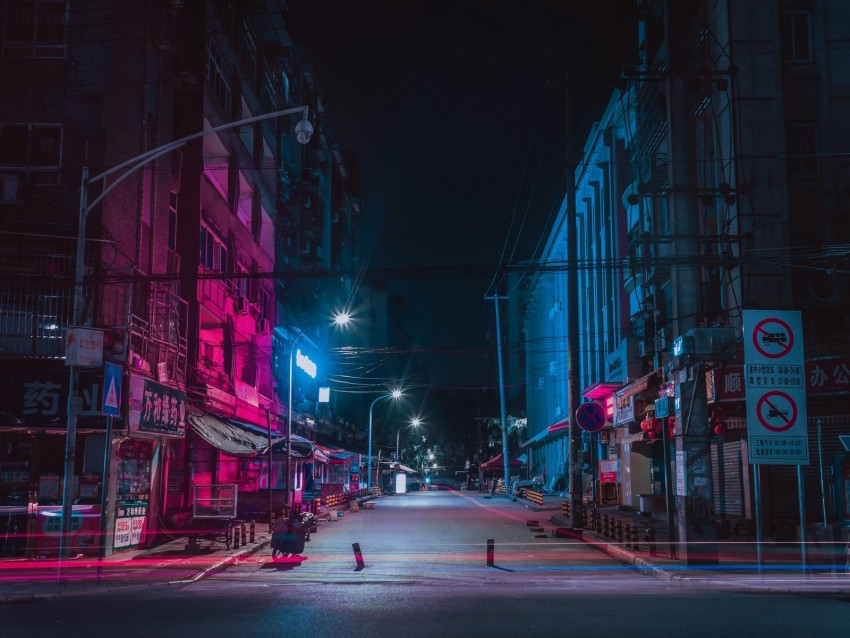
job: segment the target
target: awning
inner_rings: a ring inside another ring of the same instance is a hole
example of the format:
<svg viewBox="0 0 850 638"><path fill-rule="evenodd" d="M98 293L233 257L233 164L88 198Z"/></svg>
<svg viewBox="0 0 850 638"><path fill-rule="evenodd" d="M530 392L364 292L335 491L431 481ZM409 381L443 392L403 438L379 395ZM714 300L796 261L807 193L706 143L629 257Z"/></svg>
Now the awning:
<svg viewBox="0 0 850 638"><path fill-rule="evenodd" d="M502 452L480 465L480 468L484 470L495 470L503 468L504 464ZM509 467L517 467L523 465L522 461L516 458L512 458L509 462Z"/></svg>
<svg viewBox="0 0 850 638"><path fill-rule="evenodd" d="M523 449L528 448L534 448L556 439L569 433L570 424L569 419L564 419L549 426L529 439L521 443L519 447Z"/></svg>
<svg viewBox="0 0 850 638"><path fill-rule="evenodd" d="M521 442L519 445L520 448L524 448L531 447L533 448L543 444L548 435L548 429L544 429L525 441Z"/></svg>
<svg viewBox="0 0 850 638"><path fill-rule="evenodd" d="M268 437L252 431L243 424L214 414L210 412L201 412L187 411L187 421L192 429L203 439L216 448L232 455L247 455L252 456L264 453L268 447ZM273 437L273 441L278 440Z"/></svg>
<svg viewBox="0 0 850 638"><path fill-rule="evenodd" d="M229 418L210 412L201 412L191 407L187 412L187 421L192 429L202 438L214 447L230 455L261 456L268 454L269 439L267 430L261 426ZM303 459L314 457L321 461L326 457L320 452L316 455L311 441L296 435L292 435L291 457ZM273 454L280 455L286 453L286 437L272 436Z"/></svg>
<svg viewBox="0 0 850 638"><path fill-rule="evenodd" d="M615 393L617 397L626 398L636 395L647 390L651 381L658 376L659 372L660 371L656 370L626 385Z"/></svg>

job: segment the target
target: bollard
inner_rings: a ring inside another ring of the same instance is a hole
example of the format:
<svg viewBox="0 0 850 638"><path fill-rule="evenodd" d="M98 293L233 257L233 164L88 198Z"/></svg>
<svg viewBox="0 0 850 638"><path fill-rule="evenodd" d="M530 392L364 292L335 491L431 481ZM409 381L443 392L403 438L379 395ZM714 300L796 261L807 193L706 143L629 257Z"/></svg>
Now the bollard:
<svg viewBox="0 0 850 638"><path fill-rule="evenodd" d="M632 527L630 523L625 523L622 528L622 532L624 536L625 546L627 549L631 549L631 527Z"/></svg>
<svg viewBox="0 0 850 638"><path fill-rule="evenodd" d="M631 527L631 535L632 549L635 551L639 551L640 547L639 546L638 529L636 524Z"/></svg>
<svg viewBox="0 0 850 638"><path fill-rule="evenodd" d="M644 535L644 540L648 543L649 547L649 556L657 556L656 541L656 530L653 528L647 528Z"/></svg>
<svg viewBox="0 0 850 638"><path fill-rule="evenodd" d="M597 509L592 513L593 523L593 529L598 532L601 531L600 515Z"/></svg>
<svg viewBox="0 0 850 638"><path fill-rule="evenodd" d="M234 525L232 529L233 535L233 548L237 550L240 546L240 528L238 525Z"/></svg>
<svg viewBox="0 0 850 638"><path fill-rule="evenodd" d="M494 539L487 539L487 566L494 566Z"/></svg>
<svg viewBox="0 0 850 638"><path fill-rule="evenodd" d="M362 555L359 543L353 543L352 545L356 561L357 568L361 569L365 568L365 564Z"/></svg>
<svg viewBox="0 0 850 638"><path fill-rule="evenodd" d="M610 532L610 517L606 514L602 514L602 535L607 538L610 537L609 530Z"/></svg>
<svg viewBox="0 0 850 638"><path fill-rule="evenodd" d="M251 543L255 543L255 522L251 521L249 525L249 539Z"/></svg>
<svg viewBox="0 0 850 638"><path fill-rule="evenodd" d="M248 541L247 530L246 524L243 521L240 526L241 535L241 539L242 547L246 545Z"/></svg>
<svg viewBox="0 0 850 638"><path fill-rule="evenodd" d="M623 543L623 525L621 520L617 520L615 526L616 541L619 543Z"/></svg>

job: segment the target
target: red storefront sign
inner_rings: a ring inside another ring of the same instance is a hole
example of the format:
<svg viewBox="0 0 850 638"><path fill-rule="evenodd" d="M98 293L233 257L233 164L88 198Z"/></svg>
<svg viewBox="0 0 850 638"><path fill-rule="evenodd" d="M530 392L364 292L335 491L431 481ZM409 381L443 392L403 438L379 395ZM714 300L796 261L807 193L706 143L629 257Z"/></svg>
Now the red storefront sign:
<svg viewBox="0 0 850 638"><path fill-rule="evenodd" d="M805 361L806 393L808 397L850 394L850 357L823 357ZM740 365L733 365L712 370L707 373L707 392L709 401L745 401L745 387L744 368Z"/></svg>

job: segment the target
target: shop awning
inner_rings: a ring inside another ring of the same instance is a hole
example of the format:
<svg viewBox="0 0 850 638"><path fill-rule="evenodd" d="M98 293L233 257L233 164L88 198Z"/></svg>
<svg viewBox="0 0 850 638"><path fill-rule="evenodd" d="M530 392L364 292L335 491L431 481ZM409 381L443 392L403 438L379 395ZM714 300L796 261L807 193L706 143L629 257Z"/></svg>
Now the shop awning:
<svg viewBox="0 0 850 638"><path fill-rule="evenodd" d="M636 395L647 390L650 386L651 381L659 376L659 371L657 370L639 378L623 387L615 393L617 397L626 398Z"/></svg>
<svg viewBox="0 0 850 638"><path fill-rule="evenodd" d="M502 469L504 465L503 456L501 452L494 457L480 465L480 468L484 470L495 470ZM523 465L523 462L516 458L512 458L509 462L509 467L517 467Z"/></svg>
<svg viewBox="0 0 850 638"><path fill-rule="evenodd" d="M203 439L216 448L232 455L247 455L251 456L265 453L268 447L268 437L252 431L243 424L209 412L198 412L190 409L187 413L187 421L192 429ZM273 438L273 442L280 439Z"/></svg>
<svg viewBox="0 0 850 638"><path fill-rule="evenodd" d="M521 443L519 447L523 449L530 448L535 448L556 439L569 433L570 424L569 419L564 419L549 426L529 439Z"/></svg>

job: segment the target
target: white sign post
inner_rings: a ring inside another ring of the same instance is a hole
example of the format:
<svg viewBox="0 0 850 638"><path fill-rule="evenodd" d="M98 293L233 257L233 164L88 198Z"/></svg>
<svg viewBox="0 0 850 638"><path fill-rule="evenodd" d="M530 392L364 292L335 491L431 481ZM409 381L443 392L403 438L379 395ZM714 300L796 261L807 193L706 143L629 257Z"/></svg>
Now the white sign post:
<svg viewBox="0 0 850 638"><path fill-rule="evenodd" d="M799 311L761 311L745 310L743 314L744 326L744 353L747 417L748 452L749 464L808 465L810 461L808 444L805 371L801 317Z"/></svg>
<svg viewBox="0 0 850 638"><path fill-rule="evenodd" d="M800 518L800 540L803 574L806 570L806 525L802 465L809 465L805 366L801 315L799 311L764 311L744 310L743 314L745 383L746 391L748 450L749 463L754 465L754 477L757 565L761 576L763 562L762 549L760 482L760 464L797 465Z"/></svg>

